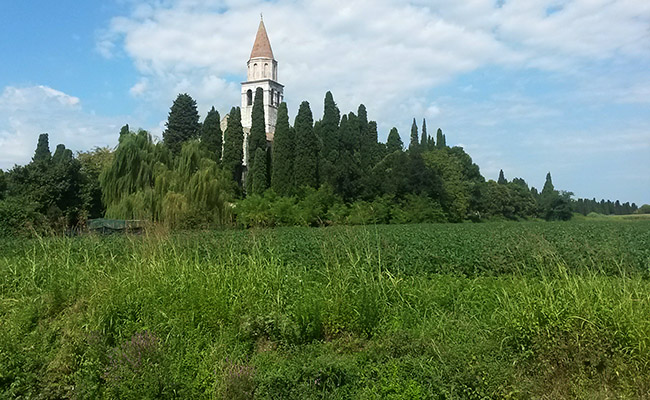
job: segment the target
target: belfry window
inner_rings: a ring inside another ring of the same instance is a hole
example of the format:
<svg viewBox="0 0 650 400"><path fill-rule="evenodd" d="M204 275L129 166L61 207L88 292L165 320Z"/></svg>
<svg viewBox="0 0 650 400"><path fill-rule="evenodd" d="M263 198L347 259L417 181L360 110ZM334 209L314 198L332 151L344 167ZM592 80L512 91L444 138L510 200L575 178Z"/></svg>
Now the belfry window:
<svg viewBox="0 0 650 400"><path fill-rule="evenodd" d="M250 106L253 104L253 94L251 89L250 88L247 92L247 105Z"/></svg>

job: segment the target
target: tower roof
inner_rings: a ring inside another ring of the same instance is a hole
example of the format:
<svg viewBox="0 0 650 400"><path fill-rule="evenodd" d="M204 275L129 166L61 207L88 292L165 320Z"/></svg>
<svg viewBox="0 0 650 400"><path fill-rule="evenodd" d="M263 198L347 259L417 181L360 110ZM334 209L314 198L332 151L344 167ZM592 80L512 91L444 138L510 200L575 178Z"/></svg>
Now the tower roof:
<svg viewBox="0 0 650 400"><path fill-rule="evenodd" d="M250 58L267 58L274 59L274 58L270 43L263 21L261 19L258 29L253 47Z"/></svg>

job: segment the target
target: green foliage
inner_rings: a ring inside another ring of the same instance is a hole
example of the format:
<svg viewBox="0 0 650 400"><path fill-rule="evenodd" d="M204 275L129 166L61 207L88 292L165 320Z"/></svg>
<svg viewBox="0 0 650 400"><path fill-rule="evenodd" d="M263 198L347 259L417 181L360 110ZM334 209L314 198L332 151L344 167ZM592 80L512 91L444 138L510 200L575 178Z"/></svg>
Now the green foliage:
<svg viewBox="0 0 650 400"><path fill-rule="evenodd" d="M100 184L99 177L104 169L111 165L113 158L113 151L107 147L98 147L90 151L79 152L77 158L81 166L82 181L80 191L84 213L84 219L91 218L99 218L103 216L105 212L105 208L102 202L102 190Z"/></svg>
<svg viewBox="0 0 650 400"><path fill-rule="evenodd" d="M499 173L499 176L497 182L499 184L507 184L508 182L504 175L502 168Z"/></svg>
<svg viewBox="0 0 650 400"><path fill-rule="evenodd" d="M6 175L2 169L0 169L0 200L1 200L5 197L5 193L7 189L7 184L5 175Z"/></svg>
<svg viewBox="0 0 650 400"><path fill-rule="evenodd" d="M49 141L47 132L39 135L37 146L33 157L31 161L36 163L41 162L45 162L50 161L51 157L51 153L49 147Z"/></svg>
<svg viewBox="0 0 650 400"><path fill-rule="evenodd" d="M572 214L570 202L570 196L573 194L569 192L559 192L554 189L550 172L547 173L545 183L539 199L539 205L543 218L548 221L557 220L568 220L572 218Z"/></svg>
<svg viewBox="0 0 650 400"><path fill-rule="evenodd" d="M414 117L411 129L409 148L410 151L415 151L419 148L418 129L416 122Z"/></svg>
<svg viewBox="0 0 650 400"><path fill-rule="evenodd" d="M250 189L248 193L253 194L262 194L267 188L268 177L267 164L267 158L266 151L259 147L258 147L256 151L248 177L249 185Z"/></svg>
<svg viewBox="0 0 650 400"><path fill-rule="evenodd" d="M256 88L255 97L253 105L251 119L252 117L252 123L250 133L248 137L247 158L249 167L253 164L256 152L258 148L266 151L267 146L266 133L266 125L264 115L263 90L262 88Z"/></svg>
<svg viewBox="0 0 650 400"><path fill-rule="evenodd" d="M201 127L201 143L204 148L212 157L214 161L218 162L221 160L223 135L220 127L221 119L219 113L213 106L208 113Z"/></svg>
<svg viewBox="0 0 650 400"><path fill-rule="evenodd" d="M390 131L387 140L386 146L386 150L388 154L393 153L396 151L403 151L403 143L398 132L397 128L393 127Z"/></svg>
<svg viewBox="0 0 650 400"><path fill-rule="evenodd" d="M446 147L446 142L444 134L443 134L441 129L440 128L437 130L435 144L436 142L436 148L440 149Z"/></svg>
<svg viewBox="0 0 650 400"><path fill-rule="evenodd" d="M421 142L420 144L423 150L429 150L429 138L427 132L426 123L426 119L423 119Z"/></svg>
<svg viewBox="0 0 650 400"><path fill-rule="evenodd" d="M332 180L332 185L336 193L340 194L344 199L348 201L356 198L360 191L360 180L362 176L362 170L361 159L359 151L355 151L356 145L356 141L358 137L355 133L358 129L357 121L355 116L351 113L350 117L345 115L341 119L339 130L340 140L340 149L334 166Z"/></svg>
<svg viewBox="0 0 650 400"><path fill-rule="evenodd" d="M639 206L638 213L641 214L650 214L650 204L643 204L640 208Z"/></svg>
<svg viewBox="0 0 650 400"><path fill-rule="evenodd" d="M334 174L336 160L338 156L340 148L339 139L339 130L340 112L333 98L332 93L328 91L325 96L324 103L324 112L322 120L318 124L318 134L320 143L319 172L323 182L327 182L333 184L332 178Z"/></svg>
<svg viewBox="0 0 650 400"><path fill-rule="evenodd" d="M192 97L186 94L179 94L171 107L166 125L166 129L163 133L163 141L174 156L179 153L183 144L189 140L198 138L200 130L199 115L197 109L196 101Z"/></svg>
<svg viewBox="0 0 650 400"><path fill-rule="evenodd" d="M155 179L154 168L156 164L169 162L169 158L165 150L159 145L153 143L151 136L148 132L140 130L137 134L133 133L123 136L113 155L113 159L109 167L103 170L99 177L104 204L109 208L119 203L123 198L135 193L152 187Z"/></svg>
<svg viewBox="0 0 650 400"><path fill-rule="evenodd" d="M435 175L439 177L441 182L439 196L437 196L440 204L445 211L450 221L455 222L462 222L466 217L470 208L471 191L471 183L465 177L463 173L463 166L459 160L451 153L444 150L433 150L428 152L423 153L424 162L427 167L433 169Z"/></svg>
<svg viewBox="0 0 650 400"><path fill-rule="evenodd" d="M243 149L244 132L241 122L241 111L239 107L233 107L230 112L228 117L226 130L224 133L224 147L222 161L224 168L230 172L235 182L241 184L242 171Z"/></svg>
<svg viewBox="0 0 650 400"><path fill-rule="evenodd" d="M120 140L123 136L124 135L128 134L131 132L128 124L125 124L120 130L119 136Z"/></svg>
<svg viewBox="0 0 650 400"><path fill-rule="evenodd" d="M178 157L171 163L165 148L154 144L147 132L142 131L123 139L116 150L112 164L101 173L100 180L107 209L106 215L110 218L161 221L171 228L180 228L222 225L230 221L229 202L233 195L233 184L229 173L222 170L198 141L191 141L184 144Z"/></svg>
<svg viewBox="0 0 650 400"><path fill-rule="evenodd" d="M40 231L44 228L45 224L43 215L37 212L37 204L18 197L11 197L4 200L0 199L0 238L14 236L26 236L35 231Z"/></svg>
<svg viewBox="0 0 650 400"><path fill-rule="evenodd" d="M318 143L313 128L313 120L311 111L308 102L303 101L300 106L294 125L295 130L294 165L293 171L295 187L300 189L304 186L313 187L317 187L318 183Z"/></svg>
<svg viewBox="0 0 650 400"><path fill-rule="evenodd" d="M20 198L36 205L36 211L48 217L50 224L57 230L76 225L82 213L82 200L80 194L81 190L82 178L80 171L81 166L78 160L74 159L71 152L61 145L56 158L40 158L25 166L15 166L7 175L7 181L8 191L7 196Z"/></svg>
<svg viewBox="0 0 650 400"><path fill-rule="evenodd" d="M278 113L276 127L272 149L272 157L271 186L274 191L281 195L289 195L293 193L295 189L293 174L294 168L294 154L295 136L293 131L289 124L287 105L283 101L278 108Z"/></svg>
<svg viewBox="0 0 650 400"><path fill-rule="evenodd" d="M650 392L650 342L646 329L650 315L647 242L650 238L650 222L574 221L567 223L509 223L453 224L235 230L130 236L43 237L31 240L9 239L0 240L0 303L4 305L0 343L0 398L251 398L315 399L328 398L645 398Z"/></svg>

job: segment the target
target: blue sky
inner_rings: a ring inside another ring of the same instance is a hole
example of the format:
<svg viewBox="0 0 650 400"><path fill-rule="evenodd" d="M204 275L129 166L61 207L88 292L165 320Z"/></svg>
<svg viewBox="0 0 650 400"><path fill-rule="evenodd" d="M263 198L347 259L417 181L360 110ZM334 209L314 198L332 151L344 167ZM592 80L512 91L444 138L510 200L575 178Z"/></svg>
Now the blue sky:
<svg viewBox="0 0 650 400"><path fill-rule="evenodd" d="M4 1L0 3L0 156L0 169L29 162L39 133L49 132L52 149L59 142L75 150L87 150L95 146L115 146L121 124L145 128L160 137L172 100L183 91L196 98L202 117L213 104L223 114L239 102L239 87L262 11L292 115L302 99L310 102L316 118L321 115L324 92L331 89L342 112L354 111L361 102L367 106L370 118L378 121L382 141L392 126L397 127L406 143L413 117L420 125L425 117L430 133L441 126L450 145L463 145L488 179L495 179L502 167L507 178L522 177L531 185L541 188L546 172L551 171L556 188L571 191L580 197L650 203L650 34L650 3L638 1L568 0L547 1L363 0L273 0L154 0L66 1Z"/></svg>

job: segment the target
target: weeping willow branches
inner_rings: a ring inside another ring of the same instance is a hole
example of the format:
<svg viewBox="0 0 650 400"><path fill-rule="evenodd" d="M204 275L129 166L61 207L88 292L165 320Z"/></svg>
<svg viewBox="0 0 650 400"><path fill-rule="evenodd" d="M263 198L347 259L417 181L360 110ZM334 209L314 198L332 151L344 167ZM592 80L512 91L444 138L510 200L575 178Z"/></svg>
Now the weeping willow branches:
<svg viewBox="0 0 650 400"><path fill-rule="evenodd" d="M190 227L227 224L231 219L230 206L234 191L234 184L228 172L224 172L202 147L199 142L191 141L184 144L179 155L173 159L166 148L161 143L155 144L146 131L122 135L111 166L101 174L100 181L103 192L103 200L107 207L106 217L124 219L141 219L162 222L171 227Z"/></svg>

